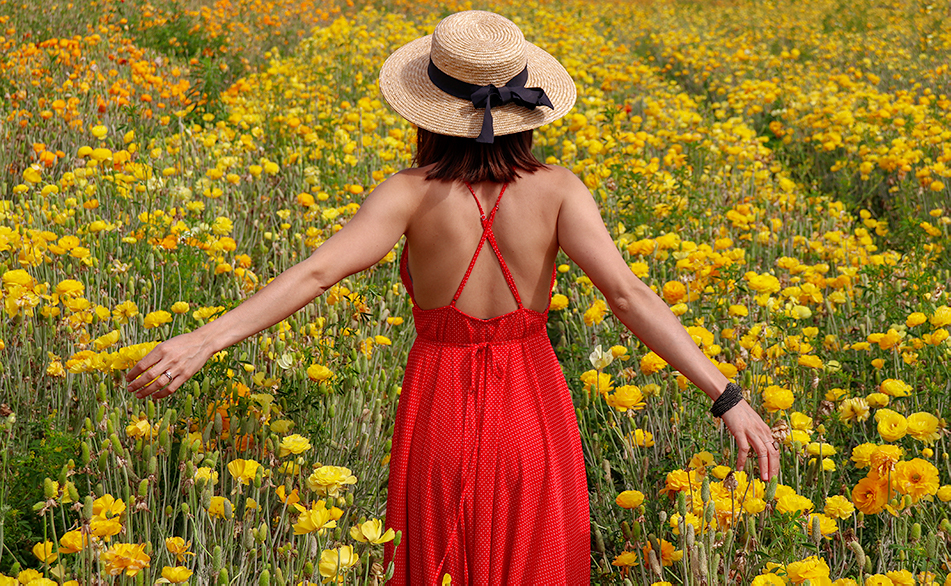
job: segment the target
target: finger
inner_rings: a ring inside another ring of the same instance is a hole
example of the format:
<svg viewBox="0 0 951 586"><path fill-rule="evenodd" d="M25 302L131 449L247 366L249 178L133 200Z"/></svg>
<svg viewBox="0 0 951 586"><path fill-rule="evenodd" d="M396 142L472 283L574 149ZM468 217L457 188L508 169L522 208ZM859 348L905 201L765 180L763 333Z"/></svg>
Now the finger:
<svg viewBox="0 0 951 586"><path fill-rule="evenodd" d="M738 452L735 470L739 471L743 470L747 460L749 451L750 450L749 445L745 440L743 441L737 440L737 448Z"/></svg>
<svg viewBox="0 0 951 586"><path fill-rule="evenodd" d="M780 450L780 445L778 441L776 441L770 446L775 449L771 450L770 465L770 478L779 474L781 457Z"/></svg>
<svg viewBox="0 0 951 586"><path fill-rule="evenodd" d="M761 480L768 481L771 475L771 463L776 463L776 458L772 455L774 451L772 447L762 446L757 451Z"/></svg>
<svg viewBox="0 0 951 586"><path fill-rule="evenodd" d="M139 398L152 393L171 382L165 374L169 369L171 365L165 360L154 365L140 375L140 377L131 383L128 388L130 392L136 394Z"/></svg>
<svg viewBox="0 0 951 586"><path fill-rule="evenodd" d="M156 347L138 362L133 367L125 376L127 383L130 383L155 364L161 360L161 353L156 351L158 347Z"/></svg>

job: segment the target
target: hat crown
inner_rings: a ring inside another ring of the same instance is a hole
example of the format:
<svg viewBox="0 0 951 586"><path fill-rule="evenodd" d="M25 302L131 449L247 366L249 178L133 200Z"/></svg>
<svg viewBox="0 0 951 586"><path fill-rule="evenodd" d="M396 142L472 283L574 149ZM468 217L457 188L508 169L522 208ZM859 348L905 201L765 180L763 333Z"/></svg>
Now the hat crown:
<svg viewBox="0 0 951 586"><path fill-rule="evenodd" d="M431 52L430 57L436 67L449 76L474 85L503 85L524 69L526 65L525 43L523 34L513 22L497 14L475 10L456 13L445 18L437 25L432 36Z"/></svg>

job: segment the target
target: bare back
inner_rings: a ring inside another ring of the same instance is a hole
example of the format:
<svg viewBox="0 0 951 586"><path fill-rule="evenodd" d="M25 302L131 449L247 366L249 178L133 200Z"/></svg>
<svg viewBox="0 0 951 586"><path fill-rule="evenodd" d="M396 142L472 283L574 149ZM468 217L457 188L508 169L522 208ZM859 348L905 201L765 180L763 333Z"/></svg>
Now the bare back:
<svg viewBox="0 0 951 586"><path fill-rule="evenodd" d="M415 300L422 309L432 309L450 304L478 247L483 231L479 207L464 182L426 181L425 168L406 171L407 188L418 194L419 200L406 231L409 271L412 277ZM502 256L511 273L524 307L541 312L548 308L552 269L558 249L557 227L559 208L557 178L562 169L551 168L527 174L506 186L491 228ZM499 261L487 243L480 252L465 286L456 302L456 308L471 316L486 319L514 311L517 303L505 280ZM503 184L484 182L471 186L487 216L498 200Z"/></svg>

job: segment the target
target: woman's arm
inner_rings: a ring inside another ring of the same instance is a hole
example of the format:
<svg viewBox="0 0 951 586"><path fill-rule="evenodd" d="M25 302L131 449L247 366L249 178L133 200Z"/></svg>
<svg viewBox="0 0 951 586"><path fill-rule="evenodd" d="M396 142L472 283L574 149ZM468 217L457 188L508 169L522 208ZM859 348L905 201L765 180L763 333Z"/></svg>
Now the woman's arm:
<svg viewBox="0 0 951 586"><path fill-rule="evenodd" d="M601 292L617 318L652 350L690 380L714 400L722 393L729 381L703 353L664 301L636 276L624 261L605 227L599 211L589 191L577 177L565 170L564 192L558 220L558 239L560 247L582 269ZM770 429L748 403L742 401L721 417L736 439L738 448L737 469L742 469L751 448L758 454L763 480L779 473L779 457Z"/></svg>
<svg viewBox="0 0 951 586"><path fill-rule="evenodd" d="M344 227L324 243L308 258L284 271L268 285L228 313L192 332L175 337L157 346L125 375L129 391L141 398L150 396L161 398L172 393L201 368L215 353L287 318L345 277L370 267L391 251L405 231L415 205L412 192L407 187L407 179L398 174L377 187L366 199L360 209ZM171 382L164 375L165 371L173 375Z"/></svg>

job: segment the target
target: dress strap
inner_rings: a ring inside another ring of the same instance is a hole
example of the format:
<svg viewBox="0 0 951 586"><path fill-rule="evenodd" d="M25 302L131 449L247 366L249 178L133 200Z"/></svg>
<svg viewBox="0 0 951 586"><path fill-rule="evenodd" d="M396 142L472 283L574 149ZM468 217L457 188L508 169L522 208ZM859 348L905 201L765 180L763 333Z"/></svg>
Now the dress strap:
<svg viewBox="0 0 951 586"><path fill-rule="evenodd" d="M457 300L461 294L470 276L479 254L485 242L488 241L499 261L506 281L517 303L518 308L522 309L522 303L512 276L499 250L492 228L493 223L501 200L508 185L504 184L496 201L487 218L477 196L469 183L465 182L479 209L483 232L478 245L465 274L453 298L451 305L455 306Z"/></svg>

